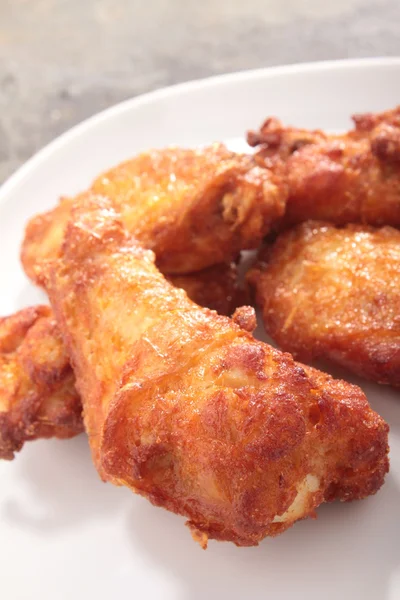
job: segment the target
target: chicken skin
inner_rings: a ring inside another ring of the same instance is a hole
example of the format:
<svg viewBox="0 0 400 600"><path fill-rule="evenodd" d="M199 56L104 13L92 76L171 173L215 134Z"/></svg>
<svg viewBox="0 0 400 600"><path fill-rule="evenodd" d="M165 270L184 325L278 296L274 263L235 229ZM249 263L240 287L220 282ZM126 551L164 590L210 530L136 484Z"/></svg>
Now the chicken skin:
<svg viewBox="0 0 400 600"><path fill-rule="evenodd" d="M205 547L209 538L231 541L238 545L255 545L267 535L278 535L299 519L312 514L323 500L361 498L378 490L388 468L387 425L370 407L360 388L306 370L286 355L259 341L233 321L192 303L184 292L170 285L156 268L152 251L144 250L123 227L111 204L105 198L101 207L98 203L77 206L68 225L61 257L50 264L43 280L74 369L84 409L84 420L95 465L104 480L127 486L157 505L186 516L194 537Z"/></svg>
<svg viewBox="0 0 400 600"><path fill-rule="evenodd" d="M58 329L49 307L41 306L23 310L10 317L0 319L0 458L11 459L27 440L50 437L68 438L83 431L81 403L74 384L75 378Z"/></svg>
<svg viewBox="0 0 400 600"><path fill-rule="evenodd" d="M45 306L25 308L12 316L0 318L0 459L14 459L14 453L21 449L25 441L50 437L67 438L81 433L84 429L81 416L82 410L81 400L74 386L75 380L63 342L51 309ZM223 314L231 315L247 298L245 292L237 284L237 266L233 263L229 265L218 265L191 275L169 276L169 282L185 290L189 297L195 302L213 309Z"/></svg>
<svg viewBox="0 0 400 600"><path fill-rule="evenodd" d="M198 150L171 148L143 153L99 176L88 191L77 197L82 203L87 196L109 197L119 212L125 227L146 247L155 251L159 268L165 273L190 273L221 263L228 263L236 258L242 249L257 248L273 223L283 214L286 200L286 187L280 177L257 165L251 156L235 154L220 143ZM35 282L39 284L43 261L56 257L59 253L72 205L76 199L64 197L56 208L33 218L28 224L22 248L21 259L26 273Z"/></svg>
<svg viewBox="0 0 400 600"><path fill-rule="evenodd" d="M248 132L248 143L258 148L256 159L260 164L274 168L287 179L288 189L287 209L278 229L309 220L324 220L340 225L351 223L361 223L377 226L388 225L400 227L400 106L385 113L357 115L353 117L354 129L342 135L331 135L319 130L311 131L284 126L275 118L266 119L259 132Z"/></svg>
<svg viewBox="0 0 400 600"><path fill-rule="evenodd" d="M257 304L261 307L266 330L282 349L293 353L296 358L305 361L322 358L341 365L364 377L383 384L400 385L400 231L390 227L376 229L368 226L354 225L338 228L326 223L308 222L279 236L274 245L263 249L257 264L248 274L248 280L255 293Z"/></svg>

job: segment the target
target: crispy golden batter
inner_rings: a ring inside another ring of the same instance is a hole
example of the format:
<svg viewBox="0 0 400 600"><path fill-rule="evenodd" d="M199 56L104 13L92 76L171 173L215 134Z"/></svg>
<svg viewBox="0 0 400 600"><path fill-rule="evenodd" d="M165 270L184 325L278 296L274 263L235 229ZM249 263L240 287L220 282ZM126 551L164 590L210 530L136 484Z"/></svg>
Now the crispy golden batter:
<svg viewBox="0 0 400 600"><path fill-rule="evenodd" d="M342 229L320 222L309 222L281 235L273 246L264 250L257 265L248 273L248 280L255 290L257 303L261 306L266 329L282 349L292 352L300 360L308 361L318 358L323 358L342 365L363 376L379 383L400 386L400 232L390 227L378 229L359 225L349 225Z"/></svg>
<svg viewBox="0 0 400 600"><path fill-rule="evenodd" d="M108 202L103 207L86 205L73 212L73 222L68 226L62 256L50 266L45 285L76 374L84 408L84 419L96 467L104 479L129 488L147 497L151 502L187 517L195 538L205 547L208 538L232 541L239 545L255 545L266 535L277 535L297 520L311 514L324 499L358 499L379 489L387 469L387 424L371 410L360 388L322 376L310 376L288 356L255 339L231 320L192 303L183 291L171 286L155 267L153 253L145 250L124 231Z"/></svg>
<svg viewBox="0 0 400 600"><path fill-rule="evenodd" d="M0 458L11 459L22 446L25 441L42 437L52 437L67 438L83 431L81 403L74 386L75 379L55 321L48 307L40 306L23 310L10 317L0 319Z"/></svg>
<svg viewBox="0 0 400 600"><path fill-rule="evenodd" d="M55 320L49 307L40 306L24 309L13 315L0 319L0 458L12 459L25 441L46 437L71 437L83 431L81 400L74 387L75 379ZM227 265L219 265L191 275L169 276L170 282L183 289L193 301L217 310L222 314L230 315L248 297L238 285L236 264ZM244 315L243 311L237 314L243 324Z"/></svg>
<svg viewBox="0 0 400 600"><path fill-rule="evenodd" d="M233 154L220 143L209 147L195 150L171 148L144 153L114 168L97 178L89 191L77 197L82 200L89 195L108 196L121 214L125 227L147 247L155 250L159 268L166 273L188 273L235 259L242 249L257 247L273 222L283 214L287 190L280 177L256 165L252 156ZM21 257L24 268L30 278L38 283L43 260L56 257L59 251L74 199L64 198L55 209L33 218L27 226Z"/></svg>
<svg viewBox="0 0 400 600"><path fill-rule="evenodd" d="M385 225L400 226L400 106L393 110L378 114L357 115L352 118L356 128L342 135L329 135L320 130L310 131L283 126L278 120L271 118L266 120L259 132L248 132L248 142L253 146L261 146L255 158L263 165L274 167L281 173L285 170L289 189L286 213L280 226L282 228L311 219L329 221L340 225L348 223L364 223L377 226Z"/></svg>

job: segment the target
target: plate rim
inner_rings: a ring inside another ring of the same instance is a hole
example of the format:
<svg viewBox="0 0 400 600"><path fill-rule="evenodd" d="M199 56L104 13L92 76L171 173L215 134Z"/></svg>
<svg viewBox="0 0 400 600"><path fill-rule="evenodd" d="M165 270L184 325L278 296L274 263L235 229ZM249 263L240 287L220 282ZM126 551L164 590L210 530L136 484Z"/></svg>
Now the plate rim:
<svg viewBox="0 0 400 600"><path fill-rule="evenodd" d="M398 56L326 60L295 63L235 71L230 73L219 74L166 86L155 90L126 99L102 110L79 122L62 133L36 152L28 159L0 185L0 206L4 203L7 197L22 181L54 152L74 138L97 126L101 122L120 113L134 109L141 105L198 89L224 85L232 81L239 80L243 83L254 78L272 77L307 72L358 69L367 69L373 67L400 67L400 55Z"/></svg>

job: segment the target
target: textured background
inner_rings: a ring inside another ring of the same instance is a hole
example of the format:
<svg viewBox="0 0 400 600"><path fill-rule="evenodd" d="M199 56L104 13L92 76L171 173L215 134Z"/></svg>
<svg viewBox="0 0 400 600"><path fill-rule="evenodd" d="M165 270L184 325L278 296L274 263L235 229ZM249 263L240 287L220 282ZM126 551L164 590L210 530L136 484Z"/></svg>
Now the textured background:
<svg viewBox="0 0 400 600"><path fill-rule="evenodd" d="M132 96L173 83L225 72L271 65L334 58L400 55L400 0L0 0L0 182L39 148L72 125L114 103Z"/></svg>

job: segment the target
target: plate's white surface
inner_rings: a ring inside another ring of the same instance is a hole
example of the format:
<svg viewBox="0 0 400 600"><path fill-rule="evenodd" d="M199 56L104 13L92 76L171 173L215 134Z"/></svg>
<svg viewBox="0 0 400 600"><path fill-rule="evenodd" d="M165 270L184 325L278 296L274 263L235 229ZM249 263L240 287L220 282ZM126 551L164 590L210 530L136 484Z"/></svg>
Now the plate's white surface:
<svg viewBox="0 0 400 600"><path fill-rule="evenodd" d="M28 444L13 463L0 462L0 597L9 600L38 598L42 600L131 598L176 600L213 598L237 600L256 599L392 600L400 598L400 399L395 391L358 381L367 393L373 407L385 417L391 426L391 471L382 490L376 496L359 503L321 506L317 519L299 523L281 537L264 541L258 548L240 549L228 544L211 542L206 553L193 542L182 518L174 516L125 490L101 483L91 463L85 436L69 441L41 441ZM306 65L241 73L178 86L123 103L97 116L58 139L32 159L0 189L0 268L1 278L0 315L44 299L24 277L18 257L23 228L28 217L53 205L60 194L70 194L85 188L98 172L146 148L171 144L192 145L218 140L229 140L234 147L243 146L239 139L247 129L258 126L267 114L278 115L285 123L338 130L348 126L350 113L385 109L400 103L400 59L385 59Z"/></svg>

